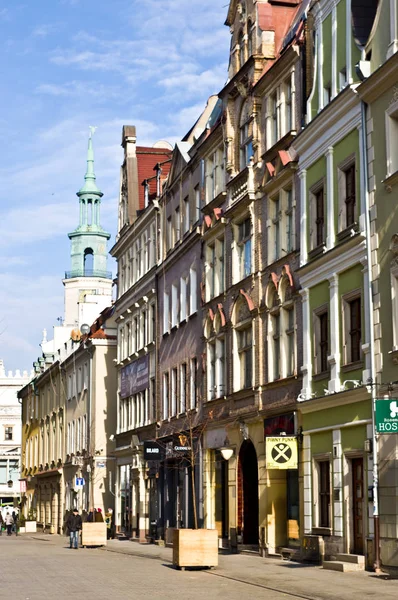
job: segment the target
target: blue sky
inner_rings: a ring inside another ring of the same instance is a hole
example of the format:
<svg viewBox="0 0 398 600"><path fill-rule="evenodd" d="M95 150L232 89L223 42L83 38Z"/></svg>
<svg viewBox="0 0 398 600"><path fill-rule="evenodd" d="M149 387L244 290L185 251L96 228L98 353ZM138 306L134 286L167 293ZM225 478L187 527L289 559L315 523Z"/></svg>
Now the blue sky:
<svg viewBox="0 0 398 600"><path fill-rule="evenodd" d="M174 143L185 134L199 115L209 95L218 92L226 81L230 35L224 24L228 6L228 0L25 0L0 0L0 51L2 58L2 76L0 82L0 185L0 356L5 362L6 369L29 369L39 354L43 328L47 328L50 337L56 318L63 315L63 272L69 269L69 241L66 234L77 226L78 200L75 194L83 182L89 124L97 126L94 142L97 181L104 194L101 212L103 227L112 233L109 248L114 241L117 218L117 196L122 155L120 145L122 124L135 124L139 145L151 145L161 138Z"/></svg>

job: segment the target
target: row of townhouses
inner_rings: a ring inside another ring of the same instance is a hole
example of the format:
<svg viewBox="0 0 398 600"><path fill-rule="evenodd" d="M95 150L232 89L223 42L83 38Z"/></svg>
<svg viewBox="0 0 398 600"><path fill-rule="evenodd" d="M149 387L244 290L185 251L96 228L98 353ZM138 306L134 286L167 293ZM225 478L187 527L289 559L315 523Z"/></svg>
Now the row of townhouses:
<svg viewBox="0 0 398 600"><path fill-rule="evenodd" d="M398 218L393 203L398 187L398 0L359 2L352 0L230 0L226 22L231 34L228 81L218 95L210 97L202 114L174 149L162 141L151 148L138 146L135 126L123 127L123 147L117 239L110 252L117 262L117 298L110 305L110 277L106 270L107 235L98 221L101 193L95 183L91 139L85 186L79 191L80 224L71 237L72 271L65 276L65 321L51 343L44 341L35 379L22 390L23 414L22 477L27 479L26 510L35 509L38 521L60 531L65 510L72 506L113 508L116 529L138 539L169 539L173 528L200 526L217 529L221 545L233 548L249 546L273 555L283 548L306 551L317 540L327 556L346 554L365 555L368 566L398 568L397 433L375 434L375 409L380 398L391 411L385 430L392 431L397 415L398 311ZM76 488L76 476L83 478L87 485ZM158 446L158 461L147 454Z"/></svg>

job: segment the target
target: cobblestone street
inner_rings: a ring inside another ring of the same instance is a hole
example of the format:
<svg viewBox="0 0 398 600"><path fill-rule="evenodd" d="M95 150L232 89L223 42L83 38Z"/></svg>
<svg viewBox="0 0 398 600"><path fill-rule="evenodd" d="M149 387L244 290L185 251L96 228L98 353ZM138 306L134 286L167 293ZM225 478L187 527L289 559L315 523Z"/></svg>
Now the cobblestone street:
<svg viewBox="0 0 398 600"><path fill-rule="evenodd" d="M398 582L377 577L370 573L342 574L323 570L316 567L244 555L230 555L220 556L220 566L214 571L177 571L171 566L171 549L152 546L142 546L136 543L112 541L105 549L89 549L69 550L67 537L38 536L0 537L0 553L2 560L0 599L9 600L63 600L72 598L94 600L120 600L128 598L140 599L173 600L184 598L191 600L225 598L232 600L246 598L268 600L294 599L311 600L352 600L381 597L385 600L396 600L398 593Z"/></svg>

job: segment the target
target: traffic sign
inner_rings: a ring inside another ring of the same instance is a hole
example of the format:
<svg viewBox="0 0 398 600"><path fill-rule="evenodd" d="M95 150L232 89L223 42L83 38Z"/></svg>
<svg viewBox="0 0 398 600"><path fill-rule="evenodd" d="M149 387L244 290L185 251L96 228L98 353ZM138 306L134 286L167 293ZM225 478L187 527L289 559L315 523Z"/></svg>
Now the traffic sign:
<svg viewBox="0 0 398 600"><path fill-rule="evenodd" d="M296 469L298 465L297 462L297 437L290 437L282 436L280 437L266 437L266 465L267 469Z"/></svg>
<svg viewBox="0 0 398 600"><path fill-rule="evenodd" d="M75 477L75 488L79 488L83 487L85 482L84 483L84 478Z"/></svg>
<svg viewBox="0 0 398 600"><path fill-rule="evenodd" d="M398 399L377 399L375 403L375 424L376 432L384 434L391 433L398 433Z"/></svg>

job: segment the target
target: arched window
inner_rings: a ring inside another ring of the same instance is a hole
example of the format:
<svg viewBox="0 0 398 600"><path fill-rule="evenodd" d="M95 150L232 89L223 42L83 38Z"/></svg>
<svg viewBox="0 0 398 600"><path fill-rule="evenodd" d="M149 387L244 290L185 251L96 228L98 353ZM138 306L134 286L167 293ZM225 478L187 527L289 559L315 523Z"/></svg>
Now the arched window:
<svg viewBox="0 0 398 600"><path fill-rule="evenodd" d="M251 157L254 155L253 144L253 124L251 116L249 110L249 106L247 102L246 102L242 110L240 120L240 170L244 169L250 162Z"/></svg>
<svg viewBox="0 0 398 600"><path fill-rule="evenodd" d="M93 252L92 248L86 248L84 252L84 274L85 276L89 276L93 274L94 255Z"/></svg>
<svg viewBox="0 0 398 600"><path fill-rule="evenodd" d="M238 38L239 52L239 64L240 68L242 67L245 61L245 51L244 36L242 30L239 34Z"/></svg>
<svg viewBox="0 0 398 600"><path fill-rule="evenodd" d="M253 26L251 20L248 20L247 25L247 32L248 42L247 46L248 52L248 58L252 57L253 51Z"/></svg>
<svg viewBox="0 0 398 600"><path fill-rule="evenodd" d="M233 371L234 391L253 387L253 320L246 299L240 296L235 304L233 312L234 333L233 356Z"/></svg>

